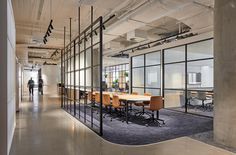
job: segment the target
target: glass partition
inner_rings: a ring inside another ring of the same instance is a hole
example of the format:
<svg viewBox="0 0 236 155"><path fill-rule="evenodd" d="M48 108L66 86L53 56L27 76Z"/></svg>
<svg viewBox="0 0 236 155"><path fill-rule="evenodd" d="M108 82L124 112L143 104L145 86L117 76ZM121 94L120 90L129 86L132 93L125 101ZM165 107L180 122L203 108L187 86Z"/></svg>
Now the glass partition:
<svg viewBox="0 0 236 155"><path fill-rule="evenodd" d="M214 105L213 100L213 88L214 88L213 84L214 78L213 74L214 72L213 51L213 40L211 39L212 40L208 40L191 44L187 45L187 52L188 50L187 57L187 107L188 112L199 114L213 117L213 109Z"/></svg>
<svg viewBox="0 0 236 155"><path fill-rule="evenodd" d="M169 49L164 50L164 96L165 100L164 105L165 103L165 108L173 108L177 109L180 108L184 108L185 102L184 98L185 86L185 46L179 46L181 47L177 47Z"/></svg>
<svg viewBox="0 0 236 155"><path fill-rule="evenodd" d="M161 52L159 51L154 52L148 53L144 55L138 56L132 58L132 92L138 92L139 94L150 93L153 95L161 95Z"/></svg>
<svg viewBox="0 0 236 155"><path fill-rule="evenodd" d="M102 135L102 89L101 84L102 80L102 75L100 74L102 70L102 50L103 44L102 35L103 31L102 26L102 17L100 17L85 30L74 40L67 45L62 56L62 66L64 66L64 90L62 107L70 114L75 117L91 129L98 133L98 134ZM100 103L98 103L95 107L93 99L89 98L87 94L92 93L95 91L99 92ZM97 27L96 34L92 33L91 34L94 23ZM95 116L94 111L97 111ZM96 35L96 37L93 36Z"/></svg>
<svg viewBox="0 0 236 155"><path fill-rule="evenodd" d="M214 99L213 84L214 79L213 74L214 67L213 58L213 39L208 39L202 41L196 42L162 50L162 51L153 52L137 56L132 57L132 67L131 65L132 73L132 79L131 77L132 85L132 92L137 92L141 94L148 92L154 95L164 95L164 107L170 109L175 110L208 116L213 116Z"/></svg>

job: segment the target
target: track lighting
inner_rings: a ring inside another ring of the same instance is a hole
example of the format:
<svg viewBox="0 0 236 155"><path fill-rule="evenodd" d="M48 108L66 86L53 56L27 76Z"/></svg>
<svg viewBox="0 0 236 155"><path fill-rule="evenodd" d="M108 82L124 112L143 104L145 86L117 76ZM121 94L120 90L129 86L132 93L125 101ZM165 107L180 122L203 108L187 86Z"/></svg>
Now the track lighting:
<svg viewBox="0 0 236 155"><path fill-rule="evenodd" d="M48 37L51 35L49 34L53 32L52 31L54 28L52 24L53 20L50 20L50 23L44 37L43 43L46 44L47 40L47 36Z"/></svg>
<svg viewBox="0 0 236 155"><path fill-rule="evenodd" d="M50 34L51 33L47 32L47 36L50 36Z"/></svg>

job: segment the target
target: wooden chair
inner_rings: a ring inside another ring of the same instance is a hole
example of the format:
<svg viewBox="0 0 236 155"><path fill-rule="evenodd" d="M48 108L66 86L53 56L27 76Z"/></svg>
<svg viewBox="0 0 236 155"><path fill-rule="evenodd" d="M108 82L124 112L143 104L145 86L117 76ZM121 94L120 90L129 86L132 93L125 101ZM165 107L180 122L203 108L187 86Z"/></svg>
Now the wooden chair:
<svg viewBox="0 0 236 155"><path fill-rule="evenodd" d="M93 107L94 105L94 94L93 96L92 92L88 92L88 100Z"/></svg>
<svg viewBox="0 0 236 155"><path fill-rule="evenodd" d="M113 94L112 102L112 106L115 110L119 110L119 116L122 116L122 112L124 112L125 106L121 104L121 103L118 96L114 95ZM112 117L111 120L112 122Z"/></svg>
<svg viewBox="0 0 236 155"><path fill-rule="evenodd" d="M138 95L138 92L132 92L132 95Z"/></svg>
<svg viewBox="0 0 236 155"><path fill-rule="evenodd" d="M105 117L108 113L108 111L107 111L109 107L109 113L111 113L111 108L112 104L111 103L111 99L109 94L103 94L103 106L105 107L106 111L106 112L103 116L104 119Z"/></svg>
<svg viewBox="0 0 236 155"><path fill-rule="evenodd" d="M151 111L151 118L149 118L151 121L151 123L156 123L154 122L158 123L159 126L160 124L159 120L160 122L161 120L162 124L165 124L164 120L160 119L159 116L159 109L160 111L163 107L164 109L163 100L162 96L152 96L150 102L150 103L148 107L143 107L147 110ZM155 120L154 113L156 110L156 118Z"/></svg>
<svg viewBox="0 0 236 155"><path fill-rule="evenodd" d="M144 106L146 106L150 104L150 101L143 101L145 102L138 103L138 102L133 104L136 106L141 107L142 107L142 112L138 111L140 112L135 113L135 115L139 114L139 116L146 114L145 113ZM151 96L151 93L145 93L144 96Z"/></svg>

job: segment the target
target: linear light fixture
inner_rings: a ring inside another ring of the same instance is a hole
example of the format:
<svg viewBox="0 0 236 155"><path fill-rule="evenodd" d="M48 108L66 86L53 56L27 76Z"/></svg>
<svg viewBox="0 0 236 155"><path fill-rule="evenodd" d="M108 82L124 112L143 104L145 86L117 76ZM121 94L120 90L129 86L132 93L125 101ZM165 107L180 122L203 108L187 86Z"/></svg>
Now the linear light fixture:
<svg viewBox="0 0 236 155"><path fill-rule="evenodd" d="M46 32L44 36L43 43L46 44L48 40L47 41L47 37L49 37L52 32L52 31L54 28L52 24L53 20L51 19L48 27Z"/></svg>

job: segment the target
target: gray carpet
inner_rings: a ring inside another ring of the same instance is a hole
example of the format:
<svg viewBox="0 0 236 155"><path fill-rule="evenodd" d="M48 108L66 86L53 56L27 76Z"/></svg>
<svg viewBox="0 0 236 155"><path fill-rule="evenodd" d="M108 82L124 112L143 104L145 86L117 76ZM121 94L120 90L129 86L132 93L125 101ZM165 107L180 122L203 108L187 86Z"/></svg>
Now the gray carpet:
<svg viewBox="0 0 236 155"><path fill-rule="evenodd" d="M184 136L188 136L208 131L212 131L213 127L213 122L212 118L203 117L170 110L164 109L160 111L160 118L165 120L165 125L159 127L157 124L146 126L147 122L145 118L149 116L141 117L136 117L132 114L129 124L122 122L120 117L113 116L113 121L110 121L111 117L109 114L103 120L103 138L111 142L120 144L131 145L139 145L155 143ZM89 126L91 118L89 115L91 114L91 110L88 106L87 110L87 114L86 119ZM99 126L99 121L98 123L99 114L93 113L95 119L93 121L94 125ZM81 108L81 116L83 116L83 108Z"/></svg>

